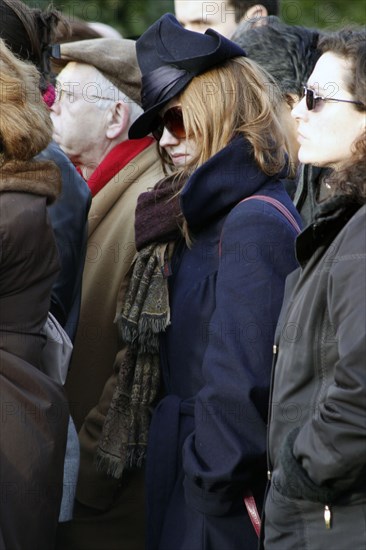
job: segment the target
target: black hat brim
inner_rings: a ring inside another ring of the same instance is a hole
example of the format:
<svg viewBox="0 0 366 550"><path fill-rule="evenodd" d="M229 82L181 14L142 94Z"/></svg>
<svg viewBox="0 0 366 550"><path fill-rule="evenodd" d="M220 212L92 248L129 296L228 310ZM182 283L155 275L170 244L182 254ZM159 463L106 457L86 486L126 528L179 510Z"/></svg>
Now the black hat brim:
<svg viewBox="0 0 366 550"><path fill-rule="evenodd" d="M157 117L160 110L175 97L180 94L193 78L195 74L188 73L174 85L161 102L159 102L148 109L134 121L129 130L129 139L140 139L155 130Z"/></svg>
<svg viewBox="0 0 366 550"><path fill-rule="evenodd" d="M208 29L204 34L190 31L184 28L172 14L165 14L157 21L137 40L136 45L137 56L142 75L141 102L144 112L131 126L129 133L129 139L136 139L141 138L152 132L158 124L157 116L160 110L175 97L180 94L193 78L223 63L228 59L239 56L245 56L245 52L240 47L212 29Z"/></svg>

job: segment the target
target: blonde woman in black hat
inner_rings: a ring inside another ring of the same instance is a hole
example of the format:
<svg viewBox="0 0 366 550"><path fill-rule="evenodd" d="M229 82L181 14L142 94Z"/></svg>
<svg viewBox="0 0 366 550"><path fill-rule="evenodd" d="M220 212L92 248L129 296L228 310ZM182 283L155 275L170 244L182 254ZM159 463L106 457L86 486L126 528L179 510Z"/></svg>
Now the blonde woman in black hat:
<svg viewBox="0 0 366 550"><path fill-rule="evenodd" d="M266 423L273 331L281 305L285 276L296 267L293 246L299 219L280 181L286 174L285 141L273 108L278 100L276 89L254 62L249 61L240 47L213 31L200 34L184 30L169 13L153 24L137 42L137 53L142 75L142 101L145 113L131 126L129 137L138 138L152 132L158 142L167 176L155 189L140 196L136 212L136 244L139 252L130 288L119 318L122 334L131 347L131 355L145 367L141 372L142 382L134 381L144 397L138 404L150 405L157 392L156 354L159 350L162 381L160 390L162 397L155 409L150 427L147 460L148 549L165 550L220 550L253 549L257 547L256 518L251 519L246 507L256 501L259 515L266 482ZM134 428L147 425L141 406L132 417Z"/></svg>

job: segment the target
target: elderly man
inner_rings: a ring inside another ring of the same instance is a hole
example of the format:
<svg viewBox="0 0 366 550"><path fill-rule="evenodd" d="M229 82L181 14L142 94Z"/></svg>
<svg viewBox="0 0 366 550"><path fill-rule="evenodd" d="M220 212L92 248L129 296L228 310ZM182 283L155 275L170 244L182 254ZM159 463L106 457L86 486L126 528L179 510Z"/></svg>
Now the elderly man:
<svg viewBox="0 0 366 550"><path fill-rule="evenodd" d="M80 317L69 375L66 386L72 414L79 432L81 461L73 522L60 524L57 547L66 549L111 550L117 549L140 550L144 547L144 524L143 473L142 468L125 468L121 479L115 479L97 471L95 464L96 449L116 385L117 370L120 363L121 347L115 322L117 299L121 300L128 281L128 272L135 253L134 234L134 212L138 196L163 177L155 141L149 137L139 140L128 140L128 129L140 113L140 76L135 53L135 44L132 40L103 38L63 44L61 48L61 62L64 66L58 76L58 97L52 109L54 138L87 181L93 197L89 217L88 251L84 271Z"/></svg>
<svg viewBox="0 0 366 550"><path fill-rule="evenodd" d="M175 0L174 4L175 8L175 14L179 22L186 28L193 31L204 33L207 28L211 28L229 38L233 33L240 22L244 20L258 20L263 17L270 15L278 15L279 9L279 0L263 0L258 2L254 0L229 0L223 1L179 0Z"/></svg>

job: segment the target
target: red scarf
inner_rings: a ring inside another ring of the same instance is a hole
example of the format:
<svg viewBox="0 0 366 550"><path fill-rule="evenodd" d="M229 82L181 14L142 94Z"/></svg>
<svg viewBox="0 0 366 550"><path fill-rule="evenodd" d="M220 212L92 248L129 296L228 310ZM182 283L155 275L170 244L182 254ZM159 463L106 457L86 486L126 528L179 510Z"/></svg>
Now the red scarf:
<svg viewBox="0 0 366 550"><path fill-rule="evenodd" d="M135 140L127 140L119 144L112 149L94 171L87 182L93 198L116 174L117 174L132 160L155 140L149 136L144 138Z"/></svg>

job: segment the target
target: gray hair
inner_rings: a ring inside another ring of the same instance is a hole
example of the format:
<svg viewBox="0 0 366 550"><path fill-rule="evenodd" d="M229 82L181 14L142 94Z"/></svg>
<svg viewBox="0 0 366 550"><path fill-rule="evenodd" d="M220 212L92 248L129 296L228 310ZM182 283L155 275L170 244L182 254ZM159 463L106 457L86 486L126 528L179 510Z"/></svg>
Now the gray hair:
<svg viewBox="0 0 366 550"><path fill-rule="evenodd" d="M115 102L120 101L129 105L129 112L130 114L129 127L143 112L142 108L123 92L119 89L111 82L98 70L94 67L95 78L93 78L93 82L89 82L87 86L84 86L83 93L84 97L96 98L94 102L99 109L106 110L110 105L112 100Z"/></svg>

